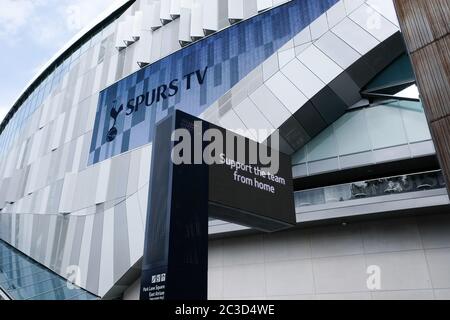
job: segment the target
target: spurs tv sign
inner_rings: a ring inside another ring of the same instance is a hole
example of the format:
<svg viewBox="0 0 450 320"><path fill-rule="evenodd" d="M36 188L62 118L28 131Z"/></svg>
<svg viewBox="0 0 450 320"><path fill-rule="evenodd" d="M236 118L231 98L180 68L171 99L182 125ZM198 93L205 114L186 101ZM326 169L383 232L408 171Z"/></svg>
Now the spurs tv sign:
<svg viewBox="0 0 450 320"><path fill-rule="evenodd" d="M111 126L106 135L106 141L110 142L116 138L118 131L116 126L118 117L123 111L127 117L133 114L133 113L138 112L140 108L150 107L154 104L174 96L182 89L189 91L193 85L197 84L201 87L204 83L208 69L208 66L202 70L197 70L185 75L180 79L176 78L171 80L169 83L160 85L144 93L130 99L124 104L123 103L117 106L119 100L114 100L110 113L111 122Z"/></svg>

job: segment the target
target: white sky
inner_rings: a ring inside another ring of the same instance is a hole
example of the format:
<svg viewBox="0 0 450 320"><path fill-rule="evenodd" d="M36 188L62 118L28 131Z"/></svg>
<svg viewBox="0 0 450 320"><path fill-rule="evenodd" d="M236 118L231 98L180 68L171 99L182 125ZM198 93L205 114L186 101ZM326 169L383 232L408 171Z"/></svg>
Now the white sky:
<svg viewBox="0 0 450 320"><path fill-rule="evenodd" d="M0 54L0 121L2 120L26 85L41 67L68 41L80 30L116 1L110 0L0 0L0 41L1 45Z"/></svg>

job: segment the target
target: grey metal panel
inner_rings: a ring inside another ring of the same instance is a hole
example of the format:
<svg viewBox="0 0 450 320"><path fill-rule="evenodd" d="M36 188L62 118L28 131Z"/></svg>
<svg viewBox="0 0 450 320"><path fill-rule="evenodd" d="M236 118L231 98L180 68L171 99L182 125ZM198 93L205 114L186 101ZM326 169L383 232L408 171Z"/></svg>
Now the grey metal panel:
<svg viewBox="0 0 450 320"><path fill-rule="evenodd" d="M370 150L369 152L365 152L354 154L342 156L341 155L339 159L341 168L348 168L357 167L363 165L367 165L375 162L375 160L372 152Z"/></svg>
<svg viewBox="0 0 450 320"><path fill-rule="evenodd" d="M31 239L30 256L36 257L38 255L41 244L42 238L41 227L42 229L42 220L40 215L35 215L33 222L32 228Z"/></svg>
<svg viewBox="0 0 450 320"><path fill-rule="evenodd" d="M352 79L348 73L344 71L336 78L329 84L330 88L345 102L348 107L353 105L362 99L361 95L359 94L360 88Z"/></svg>
<svg viewBox="0 0 450 320"><path fill-rule="evenodd" d="M58 212L59 206L62 190L64 179L59 179L61 180L58 180L50 186L50 191L48 200L47 205L47 212L50 213L54 213L54 214Z"/></svg>
<svg viewBox="0 0 450 320"><path fill-rule="evenodd" d="M286 141L280 134L279 137L279 151L283 152L287 154L291 154L295 151L294 150ZM270 140L266 139L263 143L269 146L271 146Z"/></svg>
<svg viewBox="0 0 450 320"><path fill-rule="evenodd" d="M130 159L130 153L127 153L111 159L111 167L108 188L107 196L107 200L112 200L126 195L127 184L129 167Z"/></svg>
<svg viewBox="0 0 450 320"><path fill-rule="evenodd" d="M360 58L360 59L350 66L346 71L353 80L357 85L357 86L361 88L365 86L377 73L377 72L364 58Z"/></svg>
<svg viewBox="0 0 450 320"><path fill-rule="evenodd" d="M294 150L301 148L304 145L310 140L310 136L306 132L305 130L300 124L294 117L290 117L287 121L286 120L280 128L279 127L280 134L286 141Z"/></svg>
<svg viewBox="0 0 450 320"><path fill-rule="evenodd" d="M88 290L92 292L98 292L100 267L101 251L102 243L104 212L94 214L94 219L92 232L92 236L90 244L90 250L88 266L88 270L83 271L87 273L87 280L86 285Z"/></svg>
<svg viewBox="0 0 450 320"><path fill-rule="evenodd" d="M411 155L414 157L424 156L423 155L435 154L435 148L433 143L430 139L430 141L427 141L415 143L411 143L409 146L411 151Z"/></svg>
<svg viewBox="0 0 450 320"><path fill-rule="evenodd" d="M37 252L38 252L36 256L38 261L42 262L42 264L45 260L46 256L46 251L49 233L49 229L51 216L49 215L40 215L39 214L38 219L40 223L39 230L40 234L38 237L38 243L36 248Z"/></svg>
<svg viewBox="0 0 450 320"><path fill-rule="evenodd" d="M394 60L406 51L403 39L400 32L397 32L379 45L362 57L377 73L381 71L386 67Z"/></svg>
<svg viewBox="0 0 450 320"><path fill-rule="evenodd" d="M70 265L78 265L79 263L81 247L86 217L82 216L78 216L80 217L77 217L75 230L72 248L70 257L69 261Z"/></svg>
<svg viewBox="0 0 450 320"><path fill-rule="evenodd" d="M295 118L305 130L310 137L314 137L324 129L328 126L325 121L320 114L315 108L313 104L309 101L299 109L294 115Z"/></svg>
<svg viewBox="0 0 450 320"><path fill-rule="evenodd" d="M93 68L84 75L81 90L80 97L80 101L82 101L89 97L92 93L95 76L96 70L96 68Z"/></svg>
<svg viewBox="0 0 450 320"><path fill-rule="evenodd" d="M334 171L339 169L339 164L337 156L336 158L334 158L323 160L308 163L309 174L322 173L330 171Z"/></svg>
<svg viewBox="0 0 450 320"><path fill-rule="evenodd" d="M311 99L311 101L322 117L329 125L336 121L339 117L343 115L348 107L342 99L328 86L326 86L317 94Z"/></svg>
<svg viewBox="0 0 450 320"><path fill-rule="evenodd" d="M51 255L50 258L50 267L52 270L56 270L56 266L57 256L59 248L59 241L61 234L61 229L62 231L64 221L62 216L58 216L57 218L56 216L56 223L55 230L52 241Z"/></svg>
<svg viewBox="0 0 450 320"><path fill-rule="evenodd" d="M377 162L385 162L387 158L389 161L410 158L411 156L410 150L408 145L402 145L404 146L400 146L392 147L384 149L374 150L374 155L376 163Z"/></svg>
<svg viewBox="0 0 450 320"><path fill-rule="evenodd" d="M126 203L122 202L114 208L114 272L114 279L117 280L125 273L130 266L130 254L128 232L127 218L126 207Z"/></svg>
<svg viewBox="0 0 450 320"><path fill-rule="evenodd" d="M59 239L57 245L57 250L55 262L55 268L52 270L59 271L65 273L65 270L61 270L61 268L63 257L65 245L67 238L69 222L70 222L69 217L64 217L60 220L62 220L61 229Z"/></svg>

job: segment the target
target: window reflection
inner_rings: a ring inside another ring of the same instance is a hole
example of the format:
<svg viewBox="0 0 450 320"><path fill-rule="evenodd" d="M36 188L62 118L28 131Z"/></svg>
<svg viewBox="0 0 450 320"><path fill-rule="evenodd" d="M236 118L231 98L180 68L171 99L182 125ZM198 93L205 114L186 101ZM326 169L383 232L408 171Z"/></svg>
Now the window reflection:
<svg viewBox="0 0 450 320"><path fill-rule="evenodd" d="M80 288L68 288L66 280L23 254L11 246L0 240L0 289L8 294L12 299L29 300L66 300L70 299L81 300L88 300L97 299L97 297Z"/></svg>
<svg viewBox="0 0 450 320"><path fill-rule="evenodd" d="M411 192L445 188L445 184L442 172L440 170L415 174L376 179L320 188L295 192L295 201L296 207L315 205L346 201L374 197Z"/></svg>

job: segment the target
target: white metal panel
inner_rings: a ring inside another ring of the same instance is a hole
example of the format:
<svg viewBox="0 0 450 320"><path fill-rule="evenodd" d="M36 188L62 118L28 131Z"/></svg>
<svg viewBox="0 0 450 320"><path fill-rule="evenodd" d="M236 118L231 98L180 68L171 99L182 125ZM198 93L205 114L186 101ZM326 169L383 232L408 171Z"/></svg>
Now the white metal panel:
<svg viewBox="0 0 450 320"><path fill-rule="evenodd" d="M294 44L294 46L298 46L303 44L310 43L312 40L311 35L311 31L309 26L308 26L299 33L293 38Z"/></svg>
<svg viewBox="0 0 450 320"><path fill-rule="evenodd" d="M258 11L262 11L271 8L273 5L273 0L257 0L257 5Z"/></svg>
<svg viewBox="0 0 450 320"><path fill-rule="evenodd" d="M315 46L313 45L303 51L297 58L305 65L324 82L327 83L331 82L335 78L344 70Z"/></svg>
<svg viewBox="0 0 450 320"><path fill-rule="evenodd" d="M115 46L117 50L120 50L126 47L126 46L123 40L126 26L126 21L122 21L117 24L117 29L115 39Z"/></svg>
<svg viewBox="0 0 450 320"><path fill-rule="evenodd" d="M291 113L295 113L299 108L305 104L308 100L280 71L271 78L265 83L272 92L284 105Z"/></svg>
<svg viewBox="0 0 450 320"><path fill-rule="evenodd" d="M181 48L178 38L179 22L180 22L177 18L177 20L172 22L161 29L162 31L162 39L165 39L162 41L161 48L161 56L164 57Z"/></svg>
<svg viewBox="0 0 450 320"><path fill-rule="evenodd" d="M123 40L124 42L127 46L135 42L135 40L133 37L134 17L132 16L127 16L125 20L124 28L123 32Z"/></svg>
<svg viewBox="0 0 450 320"><path fill-rule="evenodd" d="M171 21L172 21L172 17L170 14L171 4L171 0L161 0L160 11L160 19L163 26Z"/></svg>
<svg viewBox="0 0 450 320"><path fill-rule="evenodd" d="M152 30L156 30L160 28L162 25L160 18L160 13L161 5L160 1L156 1L151 5L150 14L150 26Z"/></svg>
<svg viewBox="0 0 450 320"><path fill-rule="evenodd" d="M312 40L315 40L322 36L323 34L329 30L326 12L310 24L310 28L311 32Z"/></svg>
<svg viewBox="0 0 450 320"><path fill-rule="evenodd" d="M140 39L143 27L143 11L137 11L134 16L133 22L132 35L131 33L132 38L136 41Z"/></svg>
<svg viewBox="0 0 450 320"><path fill-rule="evenodd" d="M394 5L392 0L368 0L366 3L372 8L381 14L391 22L399 28L399 24L397 16Z"/></svg>
<svg viewBox="0 0 450 320"><path fill-rule="evenodd" d="M24 160L25 151L28 143L24 142L22 143L21 143L18 155L18 158L16 163L16 167L15 167L17 170L21 168L23 160ZM2 173L1 177L5 176Z"/></svg>
<svg viewBox="0 0 450 320"><path fill-rule="evenodd" d="M153 5L148 3L143 3L142 7L141 5L141 10L143 14L142 29L145 30L151 30L151 25L153 14Z"/></svg>
<svg viewBox="0 0 450 320"><path fill-rule="evenodd" d="M184 7L180 9L181 15L180 14L179 31L179 41L181 46L183 46L191 42L192 42L192 40L190 36L191 14L191 10L192 9Z"/></svg>
<svg viewBox="0 0 450 320"><path fill-rule="evenodd" d="M42 104L41 109L42 110L40 116L39 125L39 129L43 128L49 121L49 102Z"/></svg>
<svg viewBox="0 0 450 320"><path fill-rule="evenodd" d="M293 1L291 0L273 0L273 6L276 6L281 4L286 3L290 1Z"/></svg>
<svg viewBox="0 0 450 320"><path fill-rule="evenodd" d="M258 9L257 0L228 0L228 17L231 23L233 23L250 17L256 14Z"/></svg>
<svg viewBox="0 0 450 320"><path fill-rule="evenodd" d="M87 215L85 219L84 230L81 245L79 259L79 264L81 276L81 285L86 288L89 264L90 252L94 220L94 215Z"/></svg>
<svg viewBox="0 0 450 320"><path fill-rule="evenodd" d="M194 2L192 6L191 17L190 35L193 41L197 40L203 37L204 37L203 27L202 22L203 24L203 10L202 3L198 0Z"/></svg>
<svg viewBox="0 0 450 320"><path fill-rule="evenodd" d="M128 236L129 240L130 260L131 264L133 264L142 257L142 255L144 248L144 226L141 219L141 215L140 211L139 200L137 194L134 194L126 200Z"/></svg>
<svg viewBox="0 0 450 320"><path fill-rule="evenodd" d="M282 69L283 74L308 98L312 98L316 94L325 86L325 83L322 81L297 59L294 59Z"/></svg>
<svg viewBox="0 0 450 320"><path fill-rule="evenodd" d="M67 143L72 140L73 136L73 132L74 130L76 117L77 113L77 109L75 108L71 108L68 115L69 116L68 120L68 124L65 128L65 134L64 143Z"/></svg>
<svg viewBox="0 0 450 320"><path fill-rule="evenodd" d="M393 34L399 30L398 27L393 24L388 20L372 8L364 4L350 15L350 18L372 35L380 41L383 41Z"/></svg>
<svg viewBox="0 0 450 320"><path fill-rule="evenodd" d="M327 32L324 36L322 36L319 40L315 42L315 45L341 67L344 69L346 69L362 56L359 53L347 44L341 39L331 32Z"/></svg>
<svg viewBox="0 0 450 320"><path fill-rule="evenodd" d="M335 26L332 30L336 35L360 53L361 55L365 54L377 45L378 45L379 41L359 26L353 21L346 17L345 19Z"/></svg>
<svg viewBox="0 0 450 320"><path fill-rule="evenodd" d="M264 61L262 65L263 77L264 82L268 79L279 70L279 68L278 53L276 53L271 56L265 61Z"/></svg>
<svg viewBox="0 0 450 320"><path fill-rule="evenodd" d="M171 0L171 4L170 8L169 13L172 19L176 19L176 18L180 17L181 11L181 0Z"/></svg>
<svg viewBox="0 0 450 320"><path fill-rule="evenodd" d="M153 33L149 30L142 30L141 35L141 37L139 41L136 45L137 45L136 60L137 64L141 67L145 66L151 62L151 57L152 37Z"/></svg>
<svg viewBox="0 0 450 320"><path fill-rule="evenodd" d="M80 136L80 137L76 139L76 145L74 154L73 159L72 167L71 172L78 172L81 156L83 144L83 137L85 136Z"/></svg>
<svg viewBox="0 0 450 320"><path fill-rule="evenodd" d="M149 183L150 175L151 153L152 155L152 145L142 148L141 153L140 165L139 172L139 176L138 189L140 189L145 185Z"/></svg>
<svg viewBox="0 0 450 320"><path fill-rule="evenodd" d="M65 113L62 113L57 119L54 128L50 144L50 150L53 151L57 149L59 147L64 127Z"/></svg>
<svg viewBox="0 0 450 320"><path fill-rule="evenodd" d="M28 164L35 162L38 156L39 149L41 145L43 130L40 130L35 133L30 142L31 148L29 155Z"/></svg>
<svg viewBox="0 0 450 320"><path fill-rule="evenodd" d="M70 260L74 238L76 227L76 222L78 218L74 216L69 216L68 219L67 235L64 244L62 260L60 269L62 273L62 274L66 275L67 273L67 268L70 264Z"/></svg>
<svg viewBox="0 0 450 320"><path fill-rule="evenodd" d="M152 37L151 56L151 62L158 61L161 57L161 50L163 38L162 36L163 34L163 29L161 28L154 31L153 30Z"/></svg>
<svg viewBox="0 0 450 320"><path fill-rule="evenodd" d="M114 282L114 275L113 271L114 259L114 207L104 211L103 226L100 260L99 283L99 294L104 295L110 288Z"/></svg>
<svg viewBox="0 0 450 320"><path fill-rule="evenodd" d="M292 115L286 108L273 94L265 85L262 85L250 95L250 98L261 112L272 124L274 128L278 128Z"/></svg>
<svg viewBox="0 0 450 320"><path fill-rule="evenodd" d="M279 66L280 68L284 66L294 59L295 59L295 49L293 48L282 51L279 51L278 54Z"/></svg>
<svg viewBox="0 0 450 320"><path fill-rule="evenodd" d="M365 2L367 0L344 0L344 2L346 9L347 15L348 15L355 10ZM386 0L382 0L384 1Z"/></svg>
<svg viewBox="0 0 450 320"><path fill-rule="evenodd" d="M221 126L231 131L236 132L242 134L242 131L247 129L245 125L242 121L237 115L233 109L232 109L220 117L219 121L220 125ZM250 138L254 139L257 137L251 136L250 137Z"/></svg>
<svg viewBox="0 0 450 320"><path fill-rule="evenodd" d="M234 108L236 113L248 129L252 130L265 129L274 129L270 122L264 117L256 107L254 103L248 98L247 98ZM263 141L266 137L261 140L259 136L259 141Z"/></svg>
<svg viewBox="0 0 450 320"><path fill-rule="evenodd" d="M218 0L208 0L203 2L203 27L205 34L209 34L219 30L223 28L228 25L228 1Z"/></svg>
<svg viewBox="0 0 450 320"><path fill-rule="evenodd" d="M108 186L110 175L111 164L111 160L109 159L100 163L99 173L97 181L97 186L95 198L95 204L99 204L105 202L107 197Z"/></svg>
<svg viewBox="0 0 450 320"><path fill-rule="evenodd" d="M326 13L328 21L329 28L331 28L341 21L346 17L346 13L345 6L343 0L341 0L329 9Z"/></svg>
<svg viewBox="0 0 450 320"><path fill-rule="evenodd" d="M47 244L45 252L44 266L45 264L48 268L50 266L50 262L52 254L53 244L54 246L54 237L56 228L57 216L50 216L50 219L48 231Z"/></svg>

